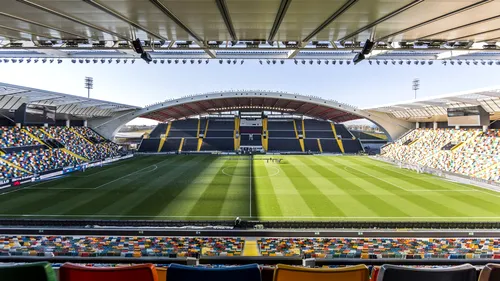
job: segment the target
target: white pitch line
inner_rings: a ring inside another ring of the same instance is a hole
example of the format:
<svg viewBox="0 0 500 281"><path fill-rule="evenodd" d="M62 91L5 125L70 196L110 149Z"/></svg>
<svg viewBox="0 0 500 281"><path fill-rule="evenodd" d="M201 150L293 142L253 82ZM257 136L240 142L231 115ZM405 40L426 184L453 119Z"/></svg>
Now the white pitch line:
<svg viewBox="0 0 500 281"><path fill-rule="evenodd" d="M249 212L249 216L252 217L252 163L252 156L251 154L249 159L250 163L250 172L249 177L250 181L250 192L249 207L250 211Z"/></svg>
<svg viewBox="0 0 500 281"><path fill-rule="evenodd" d="M127 175L121 177L103 184L97 187L93 188L94 189L98 189L102 187L117 181L135 174L151 167L154 167L154 169L150 171L146 171L148 172L152 172L156 170L158 168L156 164L149 166Z"/></svg>

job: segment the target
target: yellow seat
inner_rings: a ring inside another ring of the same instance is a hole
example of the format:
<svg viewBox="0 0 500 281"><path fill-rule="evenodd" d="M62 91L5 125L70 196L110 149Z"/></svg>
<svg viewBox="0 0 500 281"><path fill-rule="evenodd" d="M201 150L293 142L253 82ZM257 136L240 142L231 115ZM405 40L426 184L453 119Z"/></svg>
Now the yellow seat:
<svg viewBox="0 0 500 281"><path fill-rule="evenodd" d="M365 265L361 265L339 268L310 268L298 267L280 264L278 264L275 271L273 281L301 281L305 280L324 281L369 281L369 270Z"/></svg>

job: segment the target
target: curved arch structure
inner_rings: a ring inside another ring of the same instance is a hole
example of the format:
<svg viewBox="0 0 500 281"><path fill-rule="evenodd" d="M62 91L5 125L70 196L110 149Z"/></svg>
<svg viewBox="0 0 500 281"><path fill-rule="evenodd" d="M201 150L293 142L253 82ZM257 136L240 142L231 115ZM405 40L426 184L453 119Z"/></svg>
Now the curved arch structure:
<svg viewBox="0 0 500 281"><path fill-rule="evenodd" d="M276 111L307 116L334 122L341 122L365 118L373 122L383 129L391 140L396 138L412 128L412 123L397 119L385 113L373 111L362 110L355 107L332 100L328 100L317 97L274 91L250 90L214 92L188 96L177 99L168 100L141 109L118 113L111 117L92 120L88 120L90 126L105 137L112 138L118 131L120 127L132 120L139 117L147 118L163 122L216 112L244 110L245 111Z"/></svg>

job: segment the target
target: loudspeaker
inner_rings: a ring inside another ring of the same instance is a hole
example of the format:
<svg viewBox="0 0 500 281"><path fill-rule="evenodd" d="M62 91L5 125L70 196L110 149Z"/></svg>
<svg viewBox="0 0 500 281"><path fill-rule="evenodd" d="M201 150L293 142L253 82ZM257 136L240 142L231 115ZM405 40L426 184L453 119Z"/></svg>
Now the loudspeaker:
<svg viewBox="0 0 500 281"><path fill-rule="evenodd" d="M375 43L371 41L368 39L367 39L362 50L362 54L365 55L366 55L370 54L375 45Z"/></svg>
<svg viewBox="0 0 500 281"><path fill-rule="evenodd" d="M143 52L141 55L141 58L147 62L148 63L149 63L153 60L152 59L151 55L147 52Z"/></svg>
<svg viewBox="0 0 500 281"><path fill-rule="evenodd" d="M141 43L140 39L137 39L132 42L132 43L135 50L138 54L143 54L144 52L144 50Z"/></svg>

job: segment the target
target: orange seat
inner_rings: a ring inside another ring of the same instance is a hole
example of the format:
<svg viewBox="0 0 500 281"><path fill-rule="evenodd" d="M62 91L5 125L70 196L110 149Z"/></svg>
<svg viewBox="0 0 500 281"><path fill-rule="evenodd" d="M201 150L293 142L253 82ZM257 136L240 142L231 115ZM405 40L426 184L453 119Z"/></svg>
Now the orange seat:
<svg viewBox="0 0 500 281"><path fill-rule="evenodd" d="M167 279L167 268L165 267L161 267L163 268L156 268L158 279L158 281L166 281Z"/></svg>
<svg viewBox="0 0 500 281"><path fill-rule="evenodd" d="M274 277L274 281L301 281L305 280L324 281L369 281L369 270L365 265L361 265L339 268L311 268L297 267L280 264L278 264L275 271Z"/></svg>
<svg viewBox="0 0 500 281"><path fill-rule="evenodd" d="M87 267L69 263L65 263L59 270L59 281L136 281L158 281L157 272L153 264L146 264L122 267L105 267L101 268L97 267Z"/></svg>

